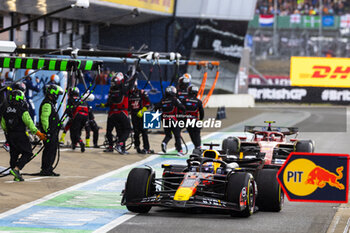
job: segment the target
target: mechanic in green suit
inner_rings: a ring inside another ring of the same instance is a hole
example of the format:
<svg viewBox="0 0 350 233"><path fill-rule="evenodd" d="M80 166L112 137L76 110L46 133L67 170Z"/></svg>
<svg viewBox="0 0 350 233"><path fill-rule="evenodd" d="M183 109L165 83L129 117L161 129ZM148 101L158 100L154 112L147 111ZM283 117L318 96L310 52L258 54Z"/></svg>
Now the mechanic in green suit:
<svg viewBox="0 0 350 233"><path fill-rule="evenodd" d="M50 84L52 85L47 86L45 97L41 104L40 108L39 113L40 120L39 121L40 129L48 135L48 140L43 143L45 147L43 151L41 171L40 171L39 175L44 176L60 176L53 171L53 164L55 160L58 147L58 135L60 119L56 109L56 103L59 96L63 94L63 89L59 86L54 84Z"/></svg>
<svg viewBox="0 0 350 233"><path fill-rule="evenodd" d="M46 140L46 135L42 134L35 126L32 120L28 111L28 106L25 99L23 91L17 90L13 90L8 97L8 106L4 110L3 115L1 119L1 126L5 132L7 136L8 142L10 146L10 165L11 169L10 172L14 177L14 181L24 181L20 173L20 171L30 160L33 155L30 141L26 133L26 127L28 127L32 134L36 134L41 140ZM23 156L19 157L20 153Z"/></svg>

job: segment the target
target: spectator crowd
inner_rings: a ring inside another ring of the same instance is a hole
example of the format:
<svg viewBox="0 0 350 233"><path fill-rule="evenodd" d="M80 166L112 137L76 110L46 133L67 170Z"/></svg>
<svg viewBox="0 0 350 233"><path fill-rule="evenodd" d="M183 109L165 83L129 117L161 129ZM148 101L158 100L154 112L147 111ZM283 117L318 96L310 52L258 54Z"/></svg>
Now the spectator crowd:
<svg viewBox="0 0 350 233"><path fill-rule="evenodd" d="M277 14L281 16L286 16L294 14L307 15L320 15L320 6L321 0L277 0ZM322 0L322 6L323 15L342 15L350 13L350 0ZM256 14L275 14L274 4L274 0L258 0L257 3Z"/></svg>

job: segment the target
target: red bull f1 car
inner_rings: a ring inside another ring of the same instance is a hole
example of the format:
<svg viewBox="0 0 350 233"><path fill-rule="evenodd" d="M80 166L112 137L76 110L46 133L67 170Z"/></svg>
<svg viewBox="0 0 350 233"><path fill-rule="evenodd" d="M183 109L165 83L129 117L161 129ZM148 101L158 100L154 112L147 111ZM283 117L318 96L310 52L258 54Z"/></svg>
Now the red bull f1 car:
<svg viewBox="0 0 350 233"><path fill-rule="evenodd" d="M307 152L314 152L314 143L310 140L286 139L286 136L297 134L298 128L272 127L269 121L267 126L246 126L245 131L254 134L252 140L248 141L242 137L228 137L223 141L221 150L212 149L219 144L205 144L210 149L196 149L187 161L187 165L171 165L163 164L163 176L156 179L154 170L150 167L144 168L133 168L129 174L123 194L122 205L126 205L127 210L138 213L146 213L154 206L158 206L178 208L212 208L225 210L233 216L249 217L256 210L279 212L282 208L284 199L283 192L276 178L277 172L283 162L292 151Z"/></svg>
<svg viewBox="0 0 350 233"><path fill-rule="evenodd" d="M187 165L178 165L162 164L163 174L161 178L156 178L154 170L150 167L144 168L136 168L132 169L128 176L123 196L122 203L130 211L138 213L145 213L149 211L152 206L158 206L178 208L207 208L222 209L234 216L239 216L248 217L254 212L255 202L257 194L257 187L253 176L249 171L250 169L240 168L238 164L234 162L226 162L217 150L212 149L216 146L220 144L209 144L210 149L204 151L202 155L193 154L187 161Z"/></svg>

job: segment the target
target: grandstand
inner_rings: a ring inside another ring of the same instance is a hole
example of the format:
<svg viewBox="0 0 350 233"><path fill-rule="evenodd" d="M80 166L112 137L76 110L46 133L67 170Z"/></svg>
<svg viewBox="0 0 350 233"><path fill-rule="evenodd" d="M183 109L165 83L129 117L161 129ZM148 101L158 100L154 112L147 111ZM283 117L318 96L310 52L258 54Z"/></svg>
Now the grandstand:
<svg viewBox="0 0 350 233"><path fill-rule="evenodd" d="M316 56L349 57L350 53L349 39L350 33L350 1L340 0L258 0L254 18L249 24L247 45L251 47L252 51L253 59L265 59L268 57L289 60L291 56ZM275 12L275 3L277 7Z"/></svg>
<svg viewBox="0 0 350 233"><path fill-rule="evenodd" d="M285 16L294 14L309 15L320 15L320 0L278 0L277 3L278 7L276 13L281 16ZM323 5L322 9L322 15L340 15L348 13L350 5L349 1L343 0L323 0L322 5ZM256 10L256 14L274 14L274 0L258 0Z"/></svg>

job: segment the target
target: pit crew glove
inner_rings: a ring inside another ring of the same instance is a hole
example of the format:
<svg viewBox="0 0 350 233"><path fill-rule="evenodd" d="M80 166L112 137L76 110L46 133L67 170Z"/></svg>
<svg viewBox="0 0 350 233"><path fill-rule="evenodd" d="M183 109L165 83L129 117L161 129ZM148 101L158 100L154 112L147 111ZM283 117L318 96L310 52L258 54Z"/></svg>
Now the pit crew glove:
<svg viewBox="0 0 350 233"><path fill-rule="evenodd" d="M42 133L38 130L36 133L36 134L40 139L41 140L45 141L47 138L47 136L46 135Z"/></svg>
<svg viewBox="0 0 350 233"><path fill-rule="evenodd" d="M143 113L148 110L147 109L146 107L143 107L137 114L138 117L141 118L143 117Z"/></svg>

